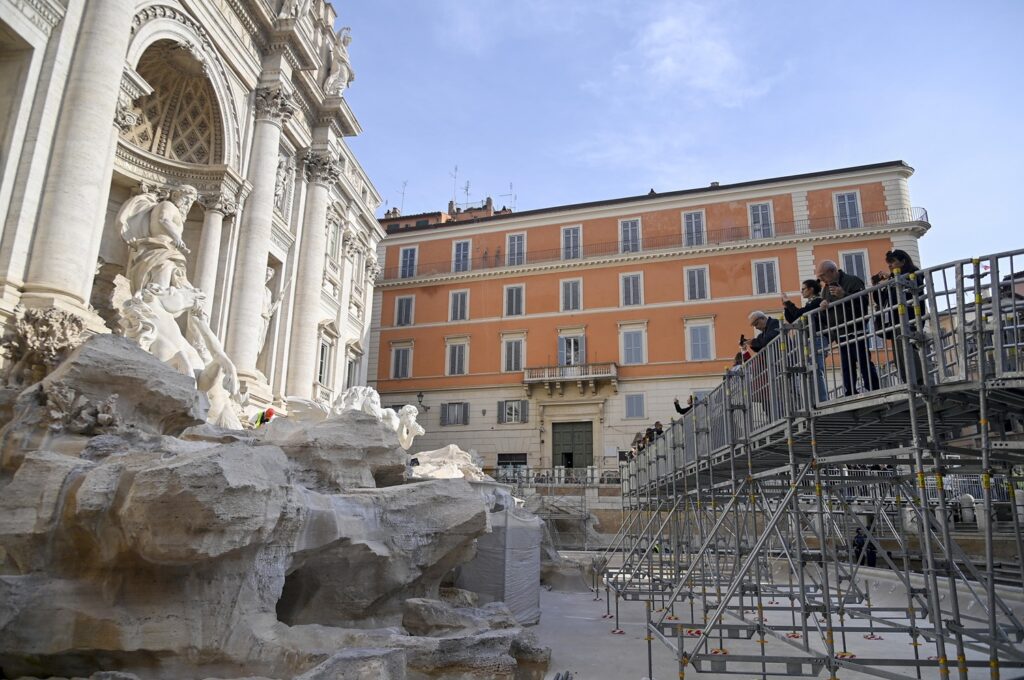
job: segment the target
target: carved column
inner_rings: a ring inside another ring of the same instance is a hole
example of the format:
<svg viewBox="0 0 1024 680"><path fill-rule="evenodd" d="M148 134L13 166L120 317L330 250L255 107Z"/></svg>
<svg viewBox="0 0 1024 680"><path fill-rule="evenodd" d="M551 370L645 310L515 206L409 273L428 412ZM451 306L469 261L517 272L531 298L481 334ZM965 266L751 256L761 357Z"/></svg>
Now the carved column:
<svg viewBox="0 0 1024 680"><path fill-rule="evenodd" d="M271 240L275 183L282 127L291 117L294 111L289 96L278 87L262 87L256 91L256 117L252 154L247 178L253 187L247 200L237 246L227 338L227 351L243 378L255 378L260 341L258 332L262 324L261 318L269 244Z"/></svg>
<svg viewBox="0 0 1024 680"><path fill-rule="evenodd" d="M105 0L86 4L66 88L35 232L22 301L29 306L61 305L80 313L87 309L108 199L113 165L113 152L116 141L115 114L136 0Z"/></svg>
<svg viewBox="0 0 1024 680"><path fill-rule="evenodd" d="M320 302L326 250L326 226L330 187L340 177L340 165L325 152L311 151L305 156L305 171L308 184L296 281L287 387L287 395L311 399L317 359L317 331L320 319Z"/></svg>
<svg viewBox="0 0 1024 680"><path fill-rule="evenodd" d="M205 209L203 226L196 261L194 285L202 290L207 296L204 304L207 314L211 313L220 255L223 221L224 217L234 214L237 208L234 197L225 192L202 196L199 200Z"/></svg>

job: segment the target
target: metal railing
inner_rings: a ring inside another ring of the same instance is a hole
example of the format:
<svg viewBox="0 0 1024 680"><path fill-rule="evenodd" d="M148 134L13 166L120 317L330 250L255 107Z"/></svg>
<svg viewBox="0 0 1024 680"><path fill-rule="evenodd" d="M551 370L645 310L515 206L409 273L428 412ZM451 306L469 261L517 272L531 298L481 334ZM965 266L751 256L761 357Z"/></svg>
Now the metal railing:
<svg viewBox="0 0 1024 680"><path fill-rule="evenodd" d="M742 673L757 665L757 674L810 675L847 668L889 678L920 677L923 669L955 672L963 680L992 667L1024 668L1024 592L1024 360L1024 249L894 275L878 285L841 298L787 325L755 357L729 370L721 383L651 444L621 466L624 519L622 566L604 571L610 598L643 599L659 608L648 618L647 637L670 646L679 656L680 668ZM877 640L884 636L905 639L904 653L851 660L856 639ZM876 567L888 571L906 598L896 606L872 604L870 579L879 578ZM1010 604L996 582L1015 588L1018 604ZM929 659L916 651L923 644L931 647ZM971 540L973 555L957 541Z"/></svg>
<svg viewBox="0 0 1024 680"><path fill-rule="evenodd" d="M847 232L911 223L928 224L928 213L923 207L906 208L863 213L856 217L857 226L842 226L833 215L793 221L777 222L756 229L750 225L726 226L687 234L683 228L672 234L650 236L625 244L618 241L581 244L568 251L562 248L526 251L523 261L510 266L501 250L491 254L480 254L459 261L457 269L453 259L431 262L417 262L414 267L391 266L384 269L383 281L408 279L445 274L526 266L545 262L586 260L639 252L705 248L718 245L768 241L806 233Z"/></svg>

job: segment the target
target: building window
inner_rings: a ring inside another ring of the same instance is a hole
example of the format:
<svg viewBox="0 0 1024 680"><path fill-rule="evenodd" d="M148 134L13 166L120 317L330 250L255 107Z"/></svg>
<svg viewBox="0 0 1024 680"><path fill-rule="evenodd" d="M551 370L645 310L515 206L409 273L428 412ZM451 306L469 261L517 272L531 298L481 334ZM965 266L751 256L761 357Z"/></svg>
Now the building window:
<svg viewBox="0 0 1024 680"><path fill-rule="evenodd" d="M779 288L777 262L774 260L767 260L753 261L754 295L773 295L778 294Z"/></svg>
<svg viewBox="0 0 1024 680"><path fill-rule="evenodd" d="M620 220L620 252L625 253L640 252L640 219Z"/></svg>
<svg viewBox="0 0 1024 680"><path fill-rule="evenodd" d="M453 245L453 257L452 272L464 272L470 270L470 255L471 241L466 240L464 241L455 241Z"/></svg>
<svg viewBox="0 0 1024 680"><path fill-rule="evenodd" d="M442 403L440 413L440 426L459 425L469 425L469 410L470 404L467 402L453 402L451 403Z"/></svg>
<svg viewBox="0 0 1024 680"><path fill-rule="evenodd" d="M346 366L346 379L345 383L346 389L359 385L359 372L360 358L357 356L350 356Z"/></svg>
<svg viewBox="0 0 1024 680"><path fill-rule="evenodd" d="M328 223L329 235L329 239L327 249L327 254L330 259L334 260L338 260L338 251L340 239L341 226L339 222L333 221Z"/></svg>
<svg viewBox="0 0 1024 680"><path fill-rule="evenodd" d="M506 250L507 266L525 265L526 239L526 234L510 234L507 238Z"/></svg>
<svg viewBox="0 0 1024 680"><path fill-rule="evenodd" d="M468 320L468 300L469 292L464 290L462 291L452 291L450 294L450 309L449 320L452 321Z"/></svg>
<svg viewBox="0 0 1024 680"><path fill-rule="evenodd" d="M464 341L447 343L447 349L446 374L451 376L458 375L466 375L468 371L468 344Z"/></svg>
<svg viewBox="0 0 1024 680"><path fill-rule="evenodd" d="M703 210L683 213L684 231L684 241L686 246L700 246L705 244L706 240L704 222L704 215Z"/></svg>
<svg viewBox="0 0 1024 680"><path fill-rule="evenodd" d="M499 453L497 456L497 465L500 468L515 467L526 467L528 463L528 457L526 453Z"/></svg>
<svg viewBox="0 0 1024 680"><path fill-rule="evenodd" d="M524 423L528 422L528 414L529 400L506 400L498 402L497 417L497 422L501 424Z"/></svg>
<svg viewBox="0 0 1024 680"><path fill-rule="evenodd" d="M392 350L392 379L404 379L411 377L411 363L412 347L394 347Z"/></svg>
<svg viewBox="0 0 1024 680"><path fill-rule="evenodd" d="M645 400L643 394L625 394L625 418L630 419L640 419L645 418Z"/></svg>
<svg viewBox="0 0 1024 680"><path fill-rule="evenodd" d="M692 323L687 325L687 359L690 361L708 361L714 358L712 325L709 323Z"/></svg>
<svg viewBox="0 0 1024 680"><path fill-rule="evenodd" d="M317 371L317 380L319 384L329 388L331 379L331 363L333 351L333 342L327 337L321 336L319 344Z"/></svg>
<svg viewBox="0 0 1024 680"><path fill-rule="evenodd" d="M857 192L844 192L835 194L837 225L839 229L851 229L860 227L861 223Z"/></svg>
<svg viewBox="0 0 1024 680"><path fill-rule="evenodd" d="M504 372L517 372L522 370L523 364L523 349L524 341L520 338L515 339L508 339L503 341L503 367Z"/></svg>
<svg viewBox="0 0 1024 680"><path fill-rule="evenodd" d="M562 260L577 259L581 257L581 226L574 226L572 227L562 227Z"/></svg>
<svg viewBox="0 0 1024 680"><path fill-rule="evenodd" d="M771 209L771 203L755 203L749 205L751 232L751 239L764 239L773 237Z"/></svg>
<svg viewBox="0 0 1024 680"><path fill-rule="evenodd" d="M578 335L558 336L558 366L573 366L585 364L585 340L584 336Z"/></svg>
<svg viewBox="0 0 1024 680"><path fill-rule="evenodd" d="M561 280L561 302L560 307L561 311L580 311L582 308L582 279Z"/></svg>
<svg viewBox="0 0 1024 680"><path fill-rule="evenodd" d="M399 278L410 278L416 276L416 271L417 247L406 247L401 249L400 254L400 267Z"/></svg>
<svg viewBox="0 0 1024 680"><path fill-rule="evenodd" d="M621 287L621 306L635 306L643 304L643 294L642 296L643 281L641 273L634 273L620 275Z"/></svg>
<svg viewBox="0 0 1024 680"><path fill-rule="evenodd" d="M868 272L867 255L866 251L861 250L859 251L849 251L840 253L842 264L841 266L844 272L856 276L862 280L867 282L870 278Z"/></svg>
<svg viewBox="0 0 1024 680"><path fill-rule="evenodd" d="M396 298L395 326L409 326L413 324L414 296L404 296Z"/></svg>
<svg viewBox="0 0 1024 680"><path fill-rule="evenodd" d="M505 316L518 316L524 314L524 285L505 286Z"/></svg>
<svg viewBox="0 0 1024 680"><path fill-rule="evenodd" d="M625 365L635 365L644 363L645 330L641 329L631 329L621 331L622 355L622 363Z"/></svg>
<svg viewBox="0 0 1024 680"><path fill-rule="evenodd" d="M708 269L705 265L700 267L695 267L685 268L686 300L705 300L709 299L708 278Z"/></svg>

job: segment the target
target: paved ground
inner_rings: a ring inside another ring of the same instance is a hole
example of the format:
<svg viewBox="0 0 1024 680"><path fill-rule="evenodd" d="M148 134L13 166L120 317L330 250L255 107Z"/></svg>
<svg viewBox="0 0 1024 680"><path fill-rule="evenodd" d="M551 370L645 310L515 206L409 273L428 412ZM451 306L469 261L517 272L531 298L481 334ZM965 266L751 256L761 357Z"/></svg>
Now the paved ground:
<svg viewBox="0 0 1024 680"><path fill-rule="evenodd" d="M552 648L552 660L547 680L552 680L557 672L572 671L573 680L635 680L648 679L647 660L647 643L644 639L645 608L643 602L620 602L620 625L626 634L611 635L615 621L601 618L606 610L603 592L601 601L595 601L592 592L574 593L552 592L541 589L542 618L539 625L533 629L542 643ZM847 640L847 649L861 657L886 658L904 657L908 653L909 637L901 634L886 635L883 640L865 640L861 635L850 635ZM657 639L652 644L653 680L675 680L679 677L676 658L672 650ZM736 674L696 673L693 668L687 669L686 680L730 678L744 680L762 677L755 666L749 672ZM732 654L756 654L758 648L753 641L726 640L725 644ZM861 680L876 677L841 668L837 676L842 680ZM969 678L988 678L987 668L970 668ZM781 642L770 641L766 649L780 653L787 649ZM937 669L926 669L921 674L924 679L939 678ZM923 659L936 653L932 645L919 648ZM914 670L890 668L904 677L915 678ZM1016 669L1006 669L1003 678L1019 678L1022 674ZM956 678L955 668L950 677ZM819 678L828 678L824 672Z"/></svg>

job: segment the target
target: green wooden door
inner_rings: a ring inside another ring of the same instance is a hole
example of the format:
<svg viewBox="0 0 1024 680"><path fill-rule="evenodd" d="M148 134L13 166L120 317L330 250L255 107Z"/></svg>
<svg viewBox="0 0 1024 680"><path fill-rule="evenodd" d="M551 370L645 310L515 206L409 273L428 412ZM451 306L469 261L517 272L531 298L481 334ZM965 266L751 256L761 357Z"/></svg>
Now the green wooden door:
<svg viewBox="0 0 1024 680"><path fill-rule="evenodd" d="M577 468L585 468L593 465L593 424L588 422L553 423L553 465Z"/></svg>

